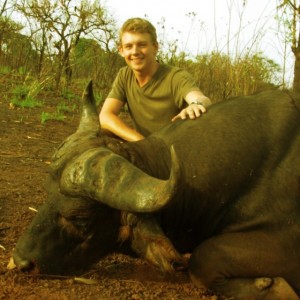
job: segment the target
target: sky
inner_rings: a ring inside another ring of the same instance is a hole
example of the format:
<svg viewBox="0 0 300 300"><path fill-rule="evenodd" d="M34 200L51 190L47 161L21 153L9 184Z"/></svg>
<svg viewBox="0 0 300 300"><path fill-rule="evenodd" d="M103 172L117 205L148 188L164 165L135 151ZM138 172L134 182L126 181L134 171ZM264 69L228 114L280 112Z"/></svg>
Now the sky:
<svg viewBox="0 0 300 300"><path fill-rule="evenodd" d="M276 15L276 0L183 0L179 1L171 0L150 0L146 1L126 0L104 0L103 3L116 21L119 27L127 19L133 17L146 17L157 29L159 39L166 41L173 41L177 39L177 43L181 50L193 56L206 53L217 50L229 54L234 57L250 52L255 53L261 51L263 55L279 64L282 67L284 63L284 50L285 46L281 35L278 31L278 25L274 18ZM288 45L287 60L287 80L291 81L294 57ZM165 26L162 30L162 22Z"/></svg>

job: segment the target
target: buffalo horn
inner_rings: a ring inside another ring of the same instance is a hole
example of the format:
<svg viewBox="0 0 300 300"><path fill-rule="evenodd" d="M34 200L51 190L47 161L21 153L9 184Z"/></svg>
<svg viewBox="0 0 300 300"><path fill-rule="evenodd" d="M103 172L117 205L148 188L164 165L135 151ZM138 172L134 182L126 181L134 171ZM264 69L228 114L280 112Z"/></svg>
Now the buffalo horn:
<svg viewBox="0 0 300 300"><path fill-rule="evenodd" d="M93 92L93 85L92 81L90 81L85 90L82 97L82 109L81 118L79 126L77 130L77 132L90 130L95 131L99 131L99 125L100 127L99 120Z"/></svg>
<svg viewBox="0 0 300 300"><path fill-rule="evenodd" d="M180 179L180 169L178 160L174 148L171 146L171 153L172 165L169 179L165 180L158 179L148 175L139 169L122 157L105 148L94 148L87 151L80 155L65 168L61 176L60 187L62 193L77 197L88 197L98 201L116 209L134 212L152 212L157 211L168 205L178 191Z"/></svg>

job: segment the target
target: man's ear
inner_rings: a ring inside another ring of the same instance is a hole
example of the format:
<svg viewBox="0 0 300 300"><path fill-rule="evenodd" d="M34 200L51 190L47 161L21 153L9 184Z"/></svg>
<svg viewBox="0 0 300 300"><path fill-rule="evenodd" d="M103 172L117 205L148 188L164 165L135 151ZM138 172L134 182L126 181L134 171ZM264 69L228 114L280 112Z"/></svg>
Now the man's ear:
<svg viewBox="0 0 300 300"><path fill-rule="evenodd" d="M118 50L120 56L124 57L123 50L122 46L120 46L119 45Z"/></svg>
<svg viewBox="0 0 300 300"><path fill-rule="evenodd" d="M158 52L159 48L159 44L156 42L154 43L155 51L155 56Z"/></svg>

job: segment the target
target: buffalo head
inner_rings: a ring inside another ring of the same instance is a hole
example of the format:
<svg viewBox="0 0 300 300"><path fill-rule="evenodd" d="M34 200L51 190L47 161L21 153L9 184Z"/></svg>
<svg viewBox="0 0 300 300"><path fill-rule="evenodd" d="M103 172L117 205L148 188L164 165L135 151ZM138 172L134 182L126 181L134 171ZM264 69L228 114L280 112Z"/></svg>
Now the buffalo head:
<svg viewBox="0 0 300 300"><path fill-rule="evenodd" d="M62 274L72 272L88 266L118 247L118 237L121 224L121 211L138 212L138 213L153 212L163 208L173 199L178 185L179 175L179 167L175 152L171 148L172 166L169 179L163 180L152 177L142 171L120 155L116 154L105 146L104 137L99 134L99 124L97 111L92 90L92 82L87 87L82 98L82 114L80 123L77 131L66 139L60 146L53 157L47 186L48 198L46 202L38 211L31 224L23 236L18 240L13 256L14 264L21 269L30 269L34 268L43 273ZM121 143L112 138L111 143ZM126 247L126 243L122 246Z"/></svg>

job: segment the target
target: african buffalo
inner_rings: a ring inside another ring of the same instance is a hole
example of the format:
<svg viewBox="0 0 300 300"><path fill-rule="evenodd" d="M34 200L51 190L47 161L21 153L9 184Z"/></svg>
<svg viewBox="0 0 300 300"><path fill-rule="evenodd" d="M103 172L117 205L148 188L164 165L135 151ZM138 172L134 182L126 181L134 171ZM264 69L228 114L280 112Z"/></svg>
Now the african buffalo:
<svg viewBox="0 0 300 300"><path fill-rule="evenodd" d="M40 209L25 234L19 239L13 255L15 264L21 269L35 269L45 273L58 274L76 272L114 251L130 253L131 249L167 272L172 271L173 263L185 265L187 259L181 254L192 253L188 263L192 281L199 287L205 287L234 299L297 299L300 289L300 96L273 90L250 96L239 97L212 105L206 114L195 120L179 120L141 141L128 143L100 132L97 111L90 82L83 96L83 110L80 124L76 132L65 140L54 155L47 187L49 199Z"/></svg>

